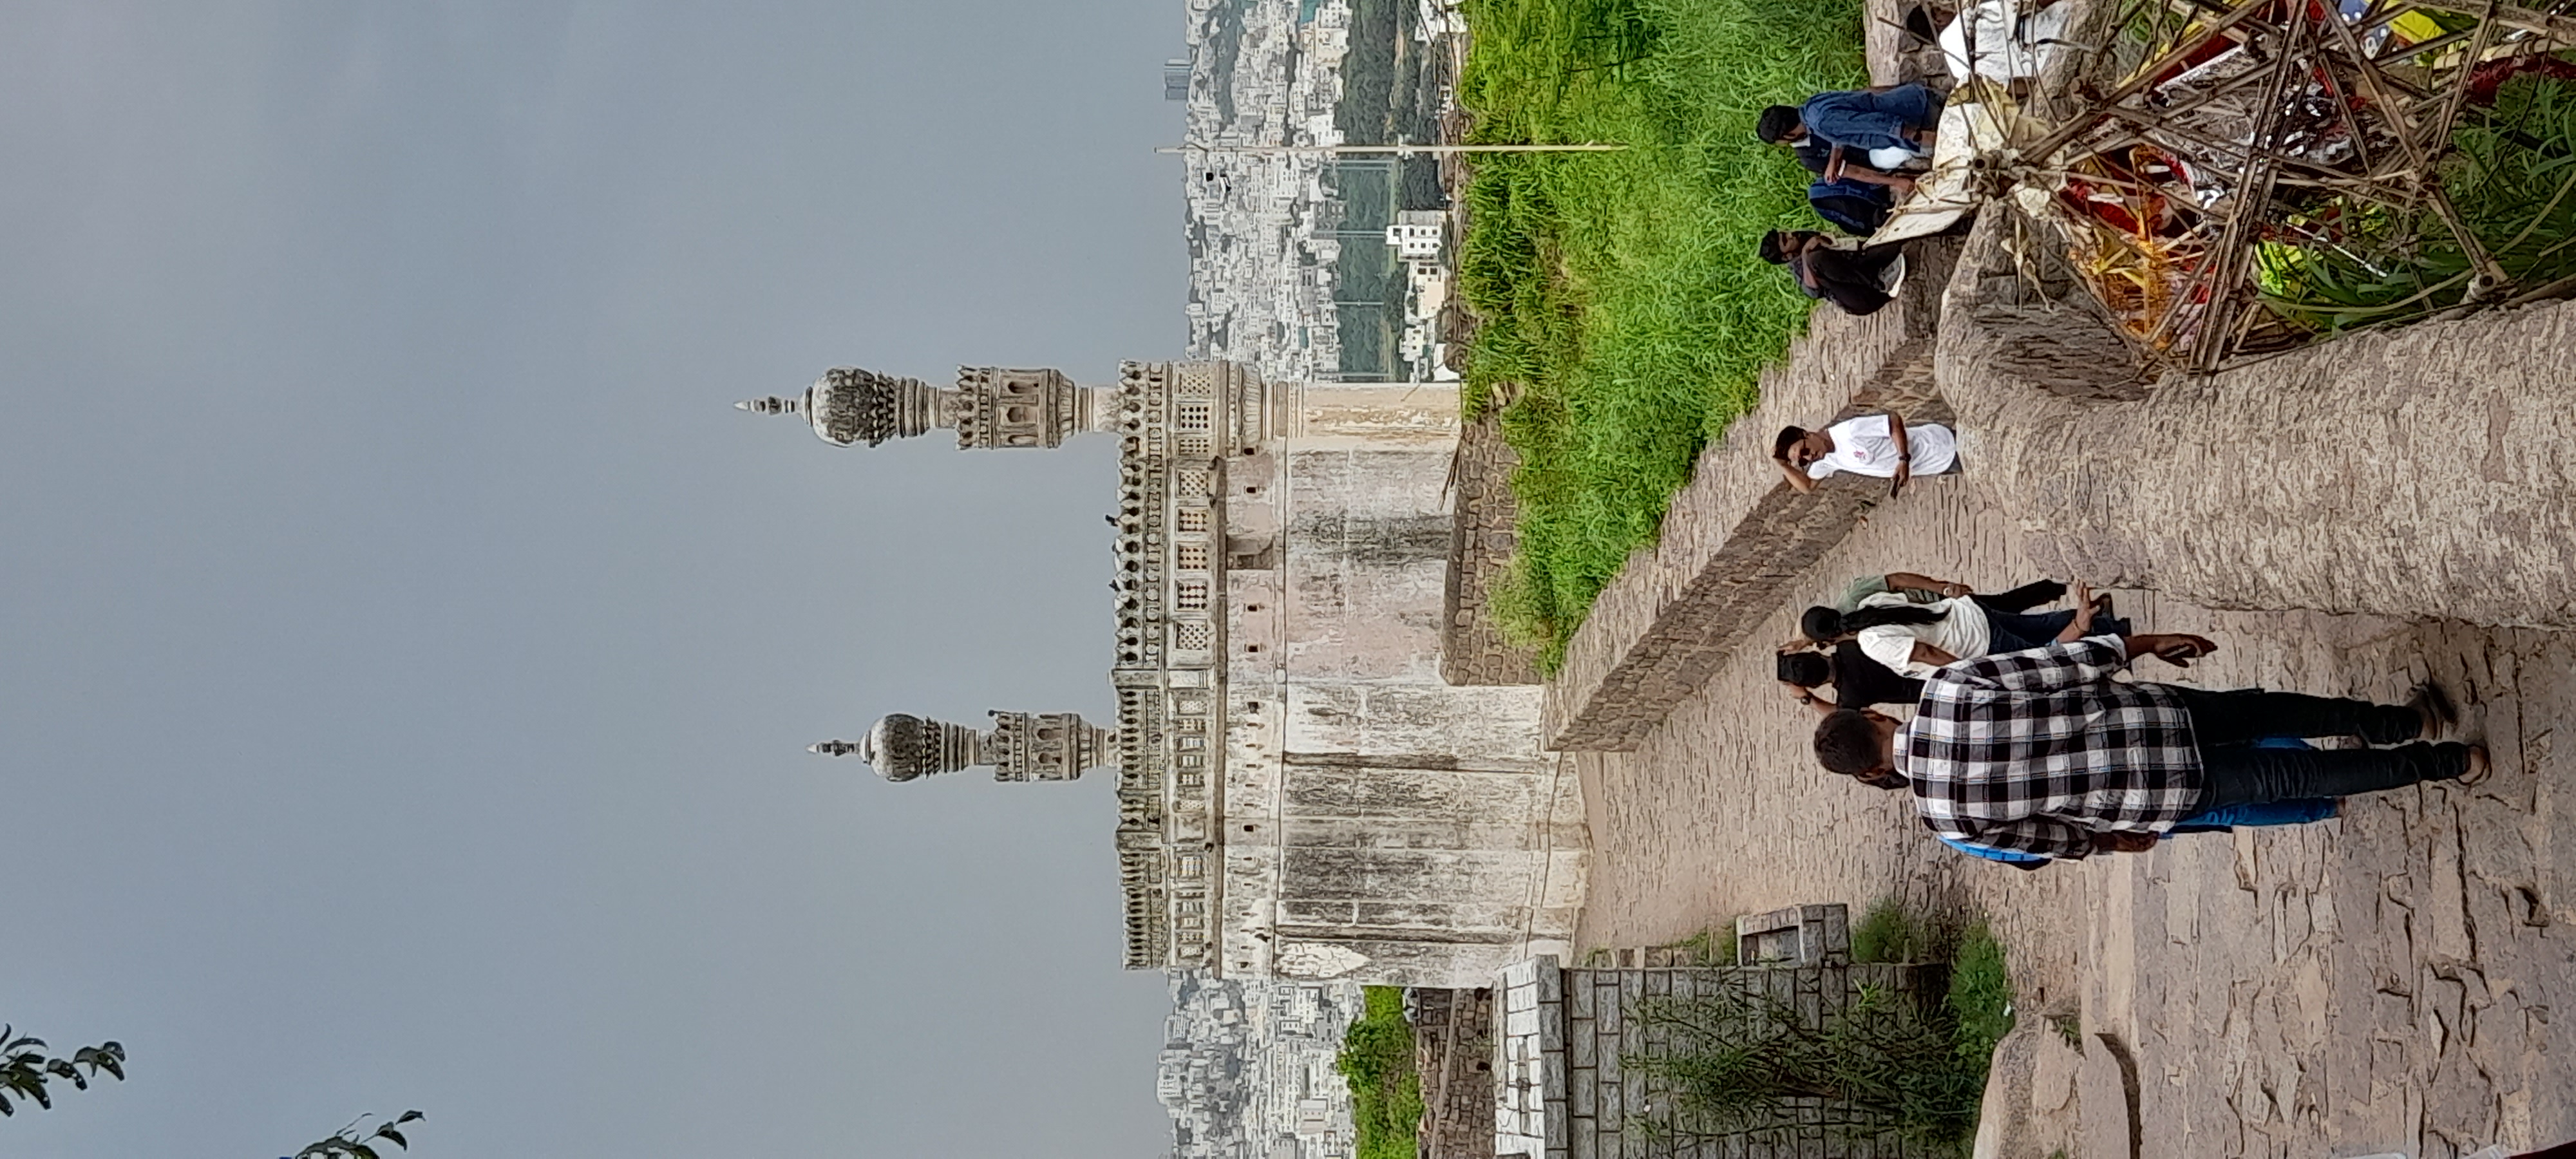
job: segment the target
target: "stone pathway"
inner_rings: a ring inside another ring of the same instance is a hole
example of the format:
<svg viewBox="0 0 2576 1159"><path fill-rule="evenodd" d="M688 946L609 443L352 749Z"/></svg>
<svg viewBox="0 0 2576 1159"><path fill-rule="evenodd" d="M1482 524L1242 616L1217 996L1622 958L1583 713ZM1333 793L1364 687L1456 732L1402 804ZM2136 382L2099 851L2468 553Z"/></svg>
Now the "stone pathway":
<svg viewBox="0 0 2576 1159"><path fill-rule="evenodd" d="M2576 707L2576 635L2345 615L2219 611L2123 590L2120 607L2146 628L2205 633L2223 650L2184 674L2144 661L2150 678L2397 699L2427 674L2443 681L2460 701L2467 730L2493 747L2498 772L2474 791L2434 785L2355 802L2343 818L2318 825L2177 838L2150 855L2112 856L2027 873L1957 855L1931 839L1903 800L1819 771L1806 747L1813 719L1774 683L1769 644L1793 634L1796 606L1782 607L1633 753L1575 753L1596 844L1581 944L1634 945L1676 940L1741 914L1819 900L1865 905L1882 895L1982 911L2011 948L2024 1013L2069 1012L2135 1059L2142 1155L2349 1156L2389 1150L2445 1158L2497 1141L2519 1148L2576 1139L2576 1043L2556 1027L2558 997L2576 999L2576 841L2553 837L2576 789L2576 751L2558 753L2553 728ZM2032 577L2018 527L1992 488L1973 476L1919 482L1810 568L1793 590L1821 599L1855 574L1905 568L1997 588ZM2108 1115L2087 1115L2087 1136L2125 1152L2125 1130L2102 1134Z"/></svg>

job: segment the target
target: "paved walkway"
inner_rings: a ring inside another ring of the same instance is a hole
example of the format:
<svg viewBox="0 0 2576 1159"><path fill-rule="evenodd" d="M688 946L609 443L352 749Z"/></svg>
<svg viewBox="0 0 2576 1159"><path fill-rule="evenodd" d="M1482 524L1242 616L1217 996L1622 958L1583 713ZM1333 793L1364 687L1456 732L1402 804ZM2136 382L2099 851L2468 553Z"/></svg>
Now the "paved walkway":
<svg viewBox="0 0 2576 1159"><path fill-rule="evenodd" d="M1823 899L1863 905L1882 895L1983 910L2012 949L2023 1010L2078 1012L2087 1033L2111 1035L2136 1057L2144 1155L2350 1156L2389 1149L2442 1158L2501 1141L2518 1147L2576 1139L2576 1044L2557 1021L2576 1028L2576 838L2554 840L2576 787L2576 745L2559 752L2553 730L2576 702L2576 635L2368 617L2216 611L2124 590L2120 608L2148 629L2202 632L2223 648L2179 680L2395 699L2428 674L2454 691L2469 730L2493 747L2498 772L2476 791L2430 786L2356 802L2342 819L2313 826L2177 838L2153 854L2108 857L2026 873L1952 854L1924 832L1903 800L1819 771L1805 747L1813 719L1773 682L1769 643L1792 635L1796 607L1784 607L1635 753L1576 753L1596 845L1581 938L1590 947L1673 941L1745 913ZM1822 598L1856 573L1920 570L1994 589L2032 577L2017 524L1974 476L1917 483L1809 571L1798 589ZM2143 661L2154 679L2174 672Z"/></svg>

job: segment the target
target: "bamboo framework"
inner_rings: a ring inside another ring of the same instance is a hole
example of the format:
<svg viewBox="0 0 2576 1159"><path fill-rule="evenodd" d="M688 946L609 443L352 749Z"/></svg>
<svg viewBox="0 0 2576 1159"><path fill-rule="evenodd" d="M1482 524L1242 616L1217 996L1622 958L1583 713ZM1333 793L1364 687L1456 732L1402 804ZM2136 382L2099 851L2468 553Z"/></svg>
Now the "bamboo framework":
<svg viewBox="0 0 2576 1159"><path fill-rule="evenodd" d="M2402 321L2564 292L2567 286L2520 287L2465 220L2443 183L2455 131L2473 100L2491 103L2505 77L2531 70L2576 71L2556 54L2576 41L2576 18L2482 0L2126 0L2112 36L2085 72L2094 78L2045 103L2070 112L2022 117L2021 141L1989 167L1991 192L2013 194L2065 226L2073 266L2141 354L2153 361L2201 371L2314 341L2324 330L2266 301L2265 262L2287 249L2334 254L2366 268L2409 260L2387 229L2360 229L2368 220L2414 222L2446 232L2465 256L2461 273L2378 320Z"/></svg>

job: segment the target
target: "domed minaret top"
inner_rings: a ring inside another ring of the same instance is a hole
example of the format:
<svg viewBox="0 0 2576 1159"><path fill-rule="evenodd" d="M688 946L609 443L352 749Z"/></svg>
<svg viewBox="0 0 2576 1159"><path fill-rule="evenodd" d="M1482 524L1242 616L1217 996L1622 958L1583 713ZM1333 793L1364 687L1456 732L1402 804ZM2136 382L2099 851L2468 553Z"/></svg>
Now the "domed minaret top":
<svg viewBox="0 0 2576 1159"><path fill-rule="evenodd" d="M809 746L809 751L826 756L859 756L887 781L902 782L981 765L992 765L999 781L1077 780L1085 770L1106 765L1115 759L1115 732L1093 726L1075 714L1035 714L992 711L994 727L988 731L907 714L892 714L879 719L859 742L832 739Z"/></svg>
<svg viewBox="0 0 2576 1159"><path fill-rule="evenodd" d="M934 388L921 380L844 367L833 369L797 397L770 396L736 403L737 408L763 414L803 414L819 438L836 445L879 444L891 438L911 438L935 429L955 429L961 449L1052 448L1081 431L1107 430L1116 410L1101 388L1081 387L1057 370L960 367L955 389Z"/></svg>

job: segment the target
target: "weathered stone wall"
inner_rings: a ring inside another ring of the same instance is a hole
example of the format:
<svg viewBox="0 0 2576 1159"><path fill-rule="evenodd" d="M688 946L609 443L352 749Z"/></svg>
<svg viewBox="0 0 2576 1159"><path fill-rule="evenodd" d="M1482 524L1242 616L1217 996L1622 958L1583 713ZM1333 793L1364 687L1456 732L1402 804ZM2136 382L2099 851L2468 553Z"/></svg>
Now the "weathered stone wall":
<svg viewBox="0 0 2576 1159"><path fill-rule="evenodd" d="M1415 1059L1425 1110L1419 1133L1421 1159L1493 1159L1495 1094L1492 991L1418 988L1405 992L1416 1043Z"/></svg>
<svg viewBox="0 0 2576 1159"><path fill-rule="evenodd" d="M1949 418L1931 392L1933 332L1956 243L1939 238L1912 247L1907 281L1896 303L1864 319L1821 308L1785 363L1763 374L1760 403L1701 454L1691 482L1675 496L1658 543L1634 553L1570 641L1564 666L1548 687L1543 727L1551 750L1629 750L1714 670L1749 628L1783 599L1783 585L1837 543L1886 492L1886 481L1839 476L1802 495L1782 482L1769 456L1770 442L1783 425L1815 426L1853 411L1894 406L1910 420ZM1912 486L1940 486L1931 477Z"/></svg>
<svg viewBox="0 0 2576 1159"><path fill-rule="evenodd" d="M1442 675L1451 683L1462 685L1534 685L1542 682L1531 651L1513 646L1503 635L1491 608L1491 594L1505 576L1516 547L1517 503L1509 481L1519 462L1516 454L1503 440L1497 415L1492 412L1463 425L1450 477L1454 518L1443 613Z"/></svg>
<svg viewBox="0 0 2576 1159"><path fill-rule="evenodd" d="M2349 337L2207 377L2171 375L2141 391L2124 363L2103 358L2100 322L2073 305L2048 308L2010 255L2016 219L1998 211L1979 224L1948 295L1949 320L1938 342L1938 374L1962 421L1964 454L1974 470L1996 479L2027 530L2029 554L2051 573L2154 589L2217 609L2305 609L2552 628L2576 627L2576 468L2559 450L2576 440L2576 305L2563 302Z"/></svg>
<svg viewBox="0 0 2576 1159"><path fill-rule="evenodd" d="M1451 687L1439 675L1452 514L1445 489L1455 434L1436 434L1429 403L1389 389L1308 387L1290 429L1302 432L1229 461L1229 531L1279 544L1270 567L1238 567L1228 576L1228 733L1223 805L1225 971L1426 986L1476 985L1504 963L1565 945L1579 906L1586 841L1575 781L1539 750L1537 687Z"/></svg>

